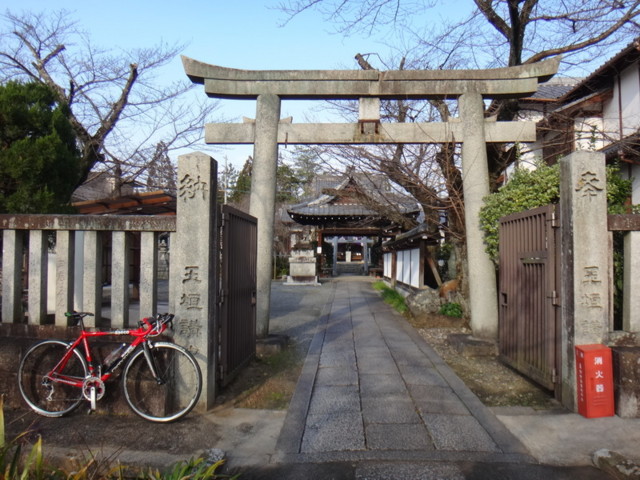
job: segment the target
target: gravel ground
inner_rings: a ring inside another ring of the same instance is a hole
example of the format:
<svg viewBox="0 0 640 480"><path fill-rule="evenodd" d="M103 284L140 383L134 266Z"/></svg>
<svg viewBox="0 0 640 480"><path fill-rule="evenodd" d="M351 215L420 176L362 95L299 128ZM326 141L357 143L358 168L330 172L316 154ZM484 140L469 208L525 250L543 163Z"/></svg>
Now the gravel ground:
<svg viewBox="0 0 640 480"><path fill-rule="evenodd" d="M457 326L425 328L414 324L420 334L478 397L487 406L528 406L538 409L548 409L557 407L558 403L553 398L552 393L530 381L514 370L500 362L496 356L480 356L465 358L454 347L449 340L449 335L462 333L470 334L469 329L463 326Z"/></svg>

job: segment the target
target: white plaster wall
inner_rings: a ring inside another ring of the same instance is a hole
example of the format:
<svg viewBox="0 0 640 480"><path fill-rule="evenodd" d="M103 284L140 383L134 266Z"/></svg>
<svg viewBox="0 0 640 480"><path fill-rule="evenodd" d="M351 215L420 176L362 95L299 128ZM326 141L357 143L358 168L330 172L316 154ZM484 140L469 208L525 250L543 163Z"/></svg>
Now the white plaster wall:
<svg viewBox="0 0 640 480"><path fill-rule="evenodd" d="M616 141L620 139L620 122L622 122L623 135L629 135L635 133L640 126L640 78L639 65L637 62L622 71L620 75L613 80L613 96L603 104L603 129L604 135L611 141Z"/></svg>
<svg viewBox="0 0 640 480"><path fill-rule="evenodd" d="M576 117L574 120L575 142L575 150L588 151L596 151L602 149L609 141L606 137L608 136L602 134L605 130L604 122L602 118L593 116L595 117Z"/></svg>
<svg viewBox="0 0 640 480"><path fill-rule="evenodd" d="M383 276L386 278L391 278L392 268L392 253L384 253L383 256Z"/></svg>
<svg viewBox="0 0 640 480"><path fill-rule="evenodd" d="M398 281L402 282L403 280L404 257L404 256L402 251L396 253L396 281Z"/></svg>
<svg viewBox="0 0 640 480"><path fill-rule="evenodd" d="M402 283L416 287L419 287L420 261L420 256L419 249L413 249L409 250L396 251L396 280ZM391 254L385 254L384 259L384 273L385 277L390 277L391 273Z"/></svg>
<svg viewBox="0 0 640 480"><path fill-rule="evenodd" d="M536 142L520 143L520 155L516 163L508 167L505 173L508 179L512 174L516 167L525 168L532 171L536 166L536 164L542 157L542 147L543 143L540 137ZM544 115L542 111L531 108L527 108L519 112L518 120L525 121L532 121L537 123L544 119Z"/></svg>
<svg viewBox="0 0 640 480"><path fill-rule="evenodd" d="M410 285L414 287L419 287L420 260L420 254L419 249L412 249L410 252L411 276L410 281Z"/></svg>
<svg viewBox="0 0 640 480"><path fill-rule="evenodd" d="M616 82L614 80L613 96L603 104L603 120L604 136L608 138L611 141L615 141L619 139L619 103L618 99L620 91Z"/></svg>
<svg viewBox="0 0 640 480"><path fill-rule="evenodd" d="M640 77L637 62L621 72L620 77L620 88L622 115L623 136L627 136L636 132L640 126Z"/></svg>
<svg viewBox="0 0 640 480"><path fill-rule="evenodd" d="M402 251L403 257L403 263L402 282L408 285L412 284L411 283L411 258L410 251Z"/></svg>

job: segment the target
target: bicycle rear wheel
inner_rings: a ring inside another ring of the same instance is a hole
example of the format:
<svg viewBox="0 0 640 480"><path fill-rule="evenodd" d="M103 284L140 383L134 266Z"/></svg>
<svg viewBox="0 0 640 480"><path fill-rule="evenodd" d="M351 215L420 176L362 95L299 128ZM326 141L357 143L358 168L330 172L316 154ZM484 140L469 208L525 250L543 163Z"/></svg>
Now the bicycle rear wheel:
<svg viewBox="0 0 640 480"><path fill-rule="evenodd" d="M125 367L123 374L123 387L126 400L133 411L140 416L150 421L159 422L169 422L179 419L193 409L199 398L202 386L202 375L196 360L187 350L176 344L165 342L149 344L150 359L145 354L145 349L140 349L135 352ZM151 362L159 378L154 377L150 365Z"/></svg>
<svg viewBox="0 0 640 480"><path fill-rule="evenodd" d="M63 341L55 340L46 340L31 347L24 356L20 363L18 377L20 393L27 404L36 412L41 415L51 417L60 417L76 409L83 399L82 388L63 383L48 376L68 351L69 345ZM56 371L68 379L81 382L87 375L87 365L80 352L74 349L63 369Z"/></svg>

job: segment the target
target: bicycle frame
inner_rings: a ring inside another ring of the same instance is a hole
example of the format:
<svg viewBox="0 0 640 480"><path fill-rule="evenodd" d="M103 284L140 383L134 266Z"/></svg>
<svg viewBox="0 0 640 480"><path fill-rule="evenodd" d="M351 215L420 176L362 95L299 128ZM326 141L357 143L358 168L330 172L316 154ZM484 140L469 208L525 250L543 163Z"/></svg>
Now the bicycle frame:
<svg viewBox="0 0 640 480"><path fill-rule="evenodd" d="M155 334L153 331L155 327L151 324L147 318L143 318L141 327L131 329L119 329L103 331L86 331L82 322L80 335L69 345L66 352L62 358L46 376L52 381L62 383L82 389L85 379L79 379L67 376L63 373L67 363L73 354L74 350L82 344L83 354L91 377L99 378L103 382L107 381L124 361L135 351L138 346L142 344L146 351L149 336L155 336L161 334L168 327L164 324L161 324L161 330ZM118 358L102 372L100 366L95 366L89 342L89 338L104 337L106 336L131 336L136 337L129 344L125 350L121 352ZM155 376L155 369L151 362L150 366ZM145 357L149 360L150 356L145 353Z"/></svg>
<svg viewBox="0 0 640 480"><path fill-rule="evenodd" d="M172 326L174 315L169 313L155 315L141 320L137 328L98 330L84 328L83 317L94 315L88 312L67 312L65 315L71 323L79 325L78 334L71 342L55 339L44 340L31 346L21 359L18 375L18 387L25 402L37 413L47 417L60 417L74 410L86 399L89 403L89 412L95 412L98 400L103 399L108 388L107 382L118 368L124 369L121 376L124 399L133 412L146 420L164 423L176 420L189 413L196 405L202 391L202 374L196 358L185 348L159 336ZM128 339L108 355L94 356L98 337L115 337L114 344L125 334Z"/></svg>

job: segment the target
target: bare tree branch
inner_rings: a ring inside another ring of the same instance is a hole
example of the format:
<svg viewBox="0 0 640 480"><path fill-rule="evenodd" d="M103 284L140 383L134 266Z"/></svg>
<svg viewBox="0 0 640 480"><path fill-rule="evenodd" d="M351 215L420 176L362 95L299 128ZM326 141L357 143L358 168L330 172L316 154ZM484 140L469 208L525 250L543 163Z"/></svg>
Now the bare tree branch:
<svg viewBox="0 0 640 480"><path fill-rule="evenodd" d="M71 112L71 122L83 153L81 183L97 164L133 175L144 175L144 156L150 161L158 143L162 141L169 149L194 143L194 138L201 138L204 119L212 114L219 103L211 101L199 104L174 101L189 92L191 85L187 80L169 85L157 84L156 72L171 61L182 50L183 46L161 44L154 47L122 52L115 55L92 45L88 36L80 32L67 11L43 14L25 13L20 15L8 12L2 17L5 24L0 31L0 81L25 79L45 83L57 94L59 101L68 105ZM192 120L200 122L197 130ZM170 125L169 120L176 121L175 125Z"/></svg>

